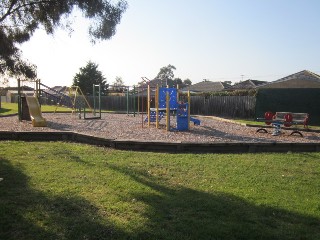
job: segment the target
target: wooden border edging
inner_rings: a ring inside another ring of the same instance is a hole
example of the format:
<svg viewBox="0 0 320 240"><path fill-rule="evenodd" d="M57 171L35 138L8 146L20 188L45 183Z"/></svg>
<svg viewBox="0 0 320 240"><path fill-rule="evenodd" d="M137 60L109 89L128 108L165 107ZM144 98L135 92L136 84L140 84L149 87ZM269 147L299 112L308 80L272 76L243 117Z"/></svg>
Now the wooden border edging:
<svg viewBox="0 0 320 240"><path fill-rule="evenodd" d="M225 143L201 143L179 142L181 141L173 142L145 141L118 139L108 139L71 132L20 132L0 131L0 141L10 140L17 141L61 141L81 143L112 148L120 150L143 151L165 152L182 153L251 153L274 152L320 152L320 143L253 143L247 142Z"/></svg>

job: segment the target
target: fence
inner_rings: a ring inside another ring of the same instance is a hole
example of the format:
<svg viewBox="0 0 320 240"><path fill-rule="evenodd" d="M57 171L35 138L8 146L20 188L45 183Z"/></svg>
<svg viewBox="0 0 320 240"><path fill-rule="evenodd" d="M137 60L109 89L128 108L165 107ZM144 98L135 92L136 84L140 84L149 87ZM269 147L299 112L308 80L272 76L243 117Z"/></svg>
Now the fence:
<svg viewBox="0 0 320 240"><path fill-rule="evenodd" d="M206 98L202 96L191 96L191 105L190 107L192 115L207 115L224 117L235 118L242 118L247 119L254 118L255 114L255 108L256 98L251 96L213 96ZM115 111L126 112L128 108L129 112L138 112L138 103L139 105L139 111L147 111L147 101L146 97L142 98L139 98L131 96L127 99L127 97L123 96L102 96L101 99L101 105L102 109L110 111ZM88 102L92 105L93 101L93 97L88 97ZM151 107L155 106L154 105L154 101L152 98Z"/></svg>
<svg viewBox="0 0 320 240"><path fill-rule="evenodd" d="M217 116L231 118L242 118L247 119L254 118L255 114L255 108L256 98L251 96L212 96L208 97L198 96L191 96L191 114L198 115L202 115Z"/></svg>
<svg viewBox="0 0 320 240"><path fill-rule="evenodd" d="M256 97L250 96L212 96L208 97L200 96L191 96L191 102L190 109L192 115L199 115L216 116L230 118L234 118L253 119L255 116L256 101ZM134 96L101 96L101 106L102 110L121 112L125 112L129 111L131 113L140 111L147 112L147 98ZM41 103L49 105L56 105L58 101L57 99L41 98ZM92 108L93 106L93 96L86 96L87 99ZM154 97L151 101L151 107L154 107ZM96 103L98 102L98 98L96 98ZM184 101L186 101L186 97L184 97Z"/></svg>

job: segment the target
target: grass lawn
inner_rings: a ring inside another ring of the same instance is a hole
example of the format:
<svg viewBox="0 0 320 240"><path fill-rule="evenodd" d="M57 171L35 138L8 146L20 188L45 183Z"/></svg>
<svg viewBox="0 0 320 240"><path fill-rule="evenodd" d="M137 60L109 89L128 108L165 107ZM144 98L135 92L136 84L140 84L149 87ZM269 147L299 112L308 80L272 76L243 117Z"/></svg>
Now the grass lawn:
<svg viewBox="0 0 320 240"><path fill-rule="evenodd" d="M0 115L0 116L14 114L18 113L18 104L16 103L9 103L3 102L2 104L1 102ZM41 105L41 111L44 112L55 112L53 111L62 112L71 112L72 110L71 108L63 107L58 107L54 105ZM91 113L91 111L90 109L86 109L86 112ZM114 112L112 111L101 111L104 112Z"/></svg>
<svg viewBox="0 0 320 240"><path fill-rule="evenodd" d="M16 103L10 103L2 102L1 105L0 111L0 115L7 115L14 114L18 113L18 104Z"/></svg>
<svg viewBox="0 0 320 240"><path fill-rule="evenodd" d="M0 115L6 115L18 113L18 104L16 103L10 103L2 102L1 105L0 111ZM49 112L58 111L67 112L71 112L72 109L64 107L59 107L57 108L56 106L42 105L41 108L42 112Z"/></svg>
<svg viewBox="0 0 320 240"><path fill-rule="evenodd" d="M7 142L0 142L1 155L0 160L0 197L0 239L184 239L320 239L320 153L278 154L173 154L121 151L71 143Z"/></svg>

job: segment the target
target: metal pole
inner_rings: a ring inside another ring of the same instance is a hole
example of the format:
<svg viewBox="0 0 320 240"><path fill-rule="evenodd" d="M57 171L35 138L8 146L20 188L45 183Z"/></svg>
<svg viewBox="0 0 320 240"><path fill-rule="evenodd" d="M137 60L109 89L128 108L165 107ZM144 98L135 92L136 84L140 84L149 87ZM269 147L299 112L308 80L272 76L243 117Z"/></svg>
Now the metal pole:
<svg viewBox="0 0 320 240"><path fill-rule="evenodd" d="M135 93L136 89L134 84L133 89L133 104L134 118L136 113L135 99L136 97Z"/></svg>
<svg viewBox="0 0 320 240"><path fill-rule="evenodd" d="M191 100L190 94L190 90L188 90L188 130L190 130L190 98Z"/></svg>
<svg viewBox="0 0 320 240"><path fill-rule="evenodd" d="M143 127L144 121L143 117L144 119L144 97L143 96L144 92L143 94L144 89L142 87L142 99L141 103L142 101L141 106L141 111L142 125L142 129Z"/></svg>
<svg viewBox="0 0 320 240"><path fill-rule="evenodd" d="M129 115L129 87L127 87L127 115Z"/></svg>
<svg viewBox="0 0 320 240"><path fill-rule="evenodd" d="M137 90L137 112L139 116L140 110L140 95L139 91L140 87L138 85Z"/></svg>
<svg viewBox="0 0 320 240"><path fill-rule="evenodd" d="M159 85L157 84L155 96L155 100L156 116L156 128L159 128Z"/></svg>
<svg viewBox="0 0 320 240"><path fill-rule="evenodd" d="M97 85L99 86L99 109L100 119L101 117L101 84Z"/></svg>
<svg viewBox="0 0 320 240"><path fill-rule="evenodd" d="M18 78L18 115L19 121L22 121L22 116L21 101L21 91L20 82L20 78Z"/></svg>
<svg viewBox="0 0 320 240"><path fill-rule="evenodd" d="M151 96L150 89L150 85L148 85L148 95L147 106L148 120L148 127L150 127L150 103L151 99L149 98L151 98L150 94Z"/></svg>
<svg viewBox="0 0 320 240"><path fill-rule="evenodd" d="M95 96L96 98L95 93L95 86L93 83L93 115L96 116L96 101Z"/></svg>

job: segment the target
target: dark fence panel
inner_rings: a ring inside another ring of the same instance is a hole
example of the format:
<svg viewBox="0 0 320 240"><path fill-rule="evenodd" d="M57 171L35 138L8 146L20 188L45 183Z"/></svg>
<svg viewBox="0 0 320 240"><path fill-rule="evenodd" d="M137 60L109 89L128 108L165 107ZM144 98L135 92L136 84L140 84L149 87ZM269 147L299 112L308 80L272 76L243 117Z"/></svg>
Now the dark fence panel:
<svg viewBox="0 0 320 240"><path fill-rule="evenodd" d="M247 119L254 118L255 114L255 106L256 98L251 96L211 96L206 98L201 96L191 96L191 114L198 115L204 115L225 117L234 118L243 118Z"/></svg>
<svg viewBox="0 0 320 240"><path fill-rule="evenodd" d="M130 96L129 97L125 96L102 96L101 99L101 106L102 110L113 111L121 112L125 112L129 111L130 113L137 112L146 111L147 107L147 99L146 97ZM92 96L88 96L87 99L92 108L94 102ZM98 107L98 97L96 97L96 107Z"/></svg>
<svg viewBox="0 0 320 240"><path fill-rule="evenodd" d="M320 93L320 89L312 88L314 89L303 89L260 89L257 94L256 117L263 117L265 112L269 111L274 112L282 112L309 113L309 118L310 124L319 124L320 114L320 99L319 97Z"/></svg>
<svg viewBox="0 0 320 240"><path fill-rule="evenodd" d="M190 113L193 115L206 115L205 110L205 98L202 96L191 96L190 103Z"/></svg>

